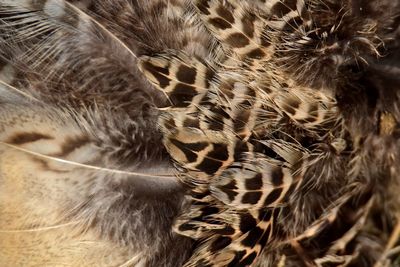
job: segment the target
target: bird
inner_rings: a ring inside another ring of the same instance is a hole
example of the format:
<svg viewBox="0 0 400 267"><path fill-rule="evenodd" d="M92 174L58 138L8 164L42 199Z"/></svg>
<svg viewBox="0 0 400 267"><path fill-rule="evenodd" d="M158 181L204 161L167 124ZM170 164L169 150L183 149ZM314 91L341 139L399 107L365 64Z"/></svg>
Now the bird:
<svg viewBox="0 0 400 267"><path fill-rule="evenodd" d="M398 59L399 55L400 1L328 0L236 0L66 1L62 0L20 1L1 0L0 5L0 42L2 62L3 122L2 138L5 186L18 176L22 180L52 177L69 186L58 185L36 192L31 202L41 204L40 208L22 219L6 208L1 212L19 225L42 225L44 215L55 216L54 223L78 222L72 228L80 238L86 235L106 244L102 253L112 253L112 265L139 266L396 266L400 264L399 158ZM76 266L100 266L96 258L55 252L53 261L75 256ZM14 174L6 158L14 152L28 162L19 175ZM5 265L33 266L47 261L25 263L26 259L9 256L15 252L5 252ZM61 194L48 209L42 198L43 192ZM11 187L3 186L6 197L4 203L25 206L11 201ZM75 241L75 236L63 241L60 230L53 244Z"/></svg>

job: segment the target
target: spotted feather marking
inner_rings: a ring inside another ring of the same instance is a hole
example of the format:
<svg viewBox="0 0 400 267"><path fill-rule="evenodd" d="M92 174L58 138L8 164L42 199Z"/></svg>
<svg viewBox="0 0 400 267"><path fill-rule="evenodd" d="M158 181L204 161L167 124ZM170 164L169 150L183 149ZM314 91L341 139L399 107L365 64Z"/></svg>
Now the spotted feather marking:
<svg viewBox="0 0 400 267"><path fill-rule="evenodd" d="M201 101L202 98L209 89L211 84L216 77L216 73L214 69L194 59L190 59L186 56L182 54L180 55L161 55L153 57L144 56L139 59L139 67L144 74L155 87L165 92L170 100L173 107L178 108L183 108L197 104Z"/></svg>
<svg viewBox="0 0 400 267"><path fill-rule="evenodd" d="M280 204L283 199L290 188L296 185L300 178L299 176L295 176L291 170L270 164L263 159L259 157L255 160L239 164L234 164L211 181L210 188L213 195L227 205L234 206L238 208L249 209L256 209L266 207L274 207Z"/></svg>
<svg viewBox="0 0 400 267"><path fill-rule="evenodd" d="M196 59L190 58L182 54L166 54L153 57L143 57L139 60L140 68L147 78L159 89L164 91L172 102L170 107L162 112L159 121L160 127L164 133L164 143L172 158L188 170L197 172L199 180L203 179L201 173L208 177L219 173L234 161L237 153L239 140L237 136L250 135L250 130L243 134L244 126L236 132L232 131L234 122L240 111L235 107L246 101L254 104L253 94L248 94L251 89L234 79L221 79L216 70Z"/></svg>
<svg viewBox="0 0 400 267"><path fill-rule="evenodd" d="M216 72L199 61L194 59L189 59L185 56L164 55L153 57L143 57L140 61L142 71L156 87L164 91L169 97L174 96L171 107L163 112L158 123L165 134L164 142L173 159L189 170L203 172L208 175L213 175L219 173L228 166L236 159L240 157L241 145L241 140L247 140L251 135L256 122L259 110L261 106L261 101L257 91L250 86L242 83L236 78L216 78ZM183 86L187 86L186 90L182 90Z"/></svg>
<svg viewBox="0 0 400 267"><path fill-rule="evenodd" d="M295 87L283 90L273 99L279 110L283 111L288 117L299 125L307 129L315 129L332 122L338 119L339 116L335 100L322 92L311 92L309 88Z"/></svg>
<svg viewBox="0 0 400 267"><path fill-rule="evenodd" d="M201 133L182 128L175 134L165 138L165 144L169 152L173 158L188 170L199 171L209 175L213 175L229 165L233 160L234 148L234 144L227 142L225 136L212 133L213 137L211 138Z"/></svg>
<svg viewBox="0 0 400 267"><path fill-rule="evenodd" d="M167 55L152 57L142 57L139 62L142 71L157 88L164 91L171 100L171 107L163 112L159 120L159 124L165 134L164 143L172 158L188 170L203 172L207 175L211 175L228 166L233 160L232 156L234 152L234 136L230 141L223 133L223 118L228 119L229 115L213 100L211 89L212 80L216 76L215 71L195 59L189 59L183 55L177 56ZM208 112L199 112L204 108Z"/></svg>
<svg viewBox="0 0 400 267"><path fill-rule="evenodd" d="M264 210L221 210L213 216L208 215L204 217L207 222L216 223L220 226L216 228L203 229L209 232L209 238L206 238L200 248L194 253L192 257L185 266L199 266L199 262L203 264L200 266L250 266L260 253L265 245L269 242L273 235L274 225L278 213L271 209Z"/></svg>
<svg viewBox="0 0 400 267"><path fill-rule="evenodd" d="M172 158L181 164L185 168L189 170L201 172L207 175L213 175L217 174L231 164L236 158L238 153L243 149L240 141L234 133L224 132L223 128L219 130L207 116L201 113L196 113L190 114L183 112L174 112L173 110L164 112L159 121L160 126L165 134L164 139L164 143ZM249 151L247 146L245 152ZM214 118L218 113L213 114Z"/></svg>
<svg viewBox="0 0 400 267"><path fill-rule="evenodd" d="M226 205L233 206L239 209L255 209L279 206L286 197L295 190L300 181L304 175L303 161L308 153L297 148L292 144L279 140L273 140L262 143L273 153L266 154L260 153L244 153L241 158L212 180L210 184L210 189L212 194ZM295 170L292 166L298 166Z"/></svg>
<svg viewBox="0 0 400 267"><path fill-rule="evenodd" d="M187 266L196 266L200 263L205 263L211 266L222 266L231 264L250 265L256 258L271 238L273 222L270 215L267 220L262 209L278 206L294 183L290 170L266 163L263 170L248 171L254 175L261 172L264 177L265 186L258 190L262 197L254 204L254 190L245 187L251 183L244 175L248 169L255 168L249 161L250 157L256 162L255 147L248 142L258 121L259 112L263 104L261 94L250 85L242 83L240 77L220 78L206 84L203 79L206 75L195 75L204 72L204 64L194 60L188 60L183 63L181 58L164 56L149 58L141 61L143 71L156 87L163 90L170 96L176 89L176 83L182 81L202 90L194 93L187 106L181 107L179 101L187 101L181 97L161 114L159 124L164 134L164 143L173 159L189 172L182 180L195 186L193 192L205 192L204 198L194 196L190 212L179 218L176 223L176 231L181 234L197 238L205 242L203 246L197 249ZM222 208L220 201L228 203L226 195L221 194L219 185L224 186L223 178L235 180L243 189L239 198ZM243 167L236 177L227 177L226 172L234 170L236 163ZM177 74L182 65L191 68L183 77ZM168 80L163 87L163 78Z"/></svg>
<svg viewBox="0 0 400 267"><path fill-rule="evenodd" d="M307 27L311 25L310 16L308 12L305 0L280 0L264 1L264 4L257 3L258 9L254 6L250 7L239 1L235 0L197 0L196 5L201 18L217 39L221 41L221 44L238 55L241 60L246 59L245 62L253 69L261 70L263 64L257 61L267 62L273 55L276 49L273 44L275 39L283 32L288 33L298 31L303 31L303 27Z"/></svg>
<svg viewBox="0 0 400 267"><path fill-rule="evenodd" d="M264 12L266 12L268 16L267 21L267 27L271 29L276 32L294 32L300 30L302 26L307 26L311 25L310 15L307 9L306 0L276 0L272 1L266 1L266 4Z"/></svg>
<svg viewBox="0 0 400 267"><path fill-rule="evenodd" d="M228 137L229 134L222 131L209 130L207 123L202 122L205 116L194 115L192 116L184 113L174 112L166 112L160 119L159 125L163 128L169 128L171 131L165 130L166 134L164 138L164 143L168 151L174 160L178 162L186 169L203 173L208 176L217 174L231 164L234 160L239 140L232 134Z"/></svg>
<svg viewBox="0 0 400 267"><path fill-rule="evenodd" d="M164 91L170 99L173 108L185 108L186 114L197 112L198 128L204 130L208 130L229 132L233 133L244 140L249 137L254 126L261 106L261 102L258 91L250 86L243 83L238 78L224 77L220 78L214 69L195 59L189 59L183 55L178 56L168 55L161 55L154 57L142 57L139 62L141 70L152 83L159 89ZM180 122L176 120L176 126Z"/></svg>
<svg viewBox="0 0 400 267"><path fill-rule="evenodd" d="M275 38L274 32L295 26L297 18L302 20L305 6L303 1L271 1L268 16L261 17L237 1L200 0L195 3L201 18L220 43L244 61L261 61L253 71L238 71L234 76L225 74L224 64L217 67L211 79L206 77L208 66L198 60L180 56L167 55L143 58L139 61L143 72L157 88L162 90L170 97L180 92L178 84L185 84L195 89L185 90L190 96L172 99L170 107L162 111L159 124L164 134L164 143L172 158L188 171L181 180L193 186L191 209L176 220L175 232L197 239L200 243L185 266L250 266L262 251L275 238L274 225L281 207L292 193L296 191L305 172L304 159L308 157L306 151L296 150L296 145L276 138L267 140L279 126L279 118L287 117L304 128L313 130L316 125L330 120L332 116L328 111L331 107L330 99L321 94L305 93L289 79L277 78L269 72L268 59L273 55L267 34ZM250 78L268 80L264 88L259 88L260 81L248 82ZM257 134L263 135L265 140L257 144ZM289 93L289 88L293 88L293 98Z"/></svg>
<svg viewBox="0 0 400 267"><path fill-rule="evenodd" d="M241 57L246 57L256 59L268 59L272 51L269 43L264 42L264 39L262 35L263 21L255 14L249 10L245 9L243 5L241 5L239 1L232 0L226 1L198 0L195 4L202 19L217 39L219 39L223 45L225 45L230 49Z"/></svg>
<svg viewBox="0 0 400 267"><path fill-rule="evenodd" d="M223 197L220 198L214 187L224 172L220 175L217 175L212 178L210 184L210 191L206 191L195 199L189 214L185 214L177 221L176 228L177 232L189 236L195 236L204 242L195 252L193 256L185 266L198 266L199 262L207 266L250 266L273 237L274 223L279 213L268 207L272 207L276 206L284 200L287 193L293 192L296 182L286 182L286 178L282 177L282 168L276 166L274 175L269 178L266 182L267 187L259 191L264 201L247 205L243 198L239 198L235 194L236 203L225 203L229 205L221 205L220 200L224 201ZM234 182L240 184L243 188L243 194L249 193L253 193L253 189L260 184L256 181L250 181L243 175L238 175ZM254 171L256 158L254 162L247 165L243 164L243 170L256 175ZM279 187L280 185L284 185L284 190L273 192L274 188L270 193L267 189L273 186ZM231 184L225 188L229 190L235 189L235 185ZM235 170L235 163L225 171ZM292 162L293 158L285 157ZM243 161L243 157L237 161L239 162ZM271 167L267 162L266 166Z"/></svg>
<svg viewBox="0 0 400 267"><path fill-rule="evenodd" d="M176 220L174 227L174 231L182 235L196 239L200 239L207 238L209 231L221 232L225 230L224 234L231 234L235 231L230 229L223 223L216 221L207 221L207 219L218 213L222 211L216 204L214 200L210 197L206 197L200 200L193 200L190 209Z"/></svg>
<svg viewBox="0 0 400 267"><path fill-rule="evenodd" d="M159 121L160 126L164 134L164 143L169 153L175 161L189 172L183 181L195 186L194 192L206 192L206 199L194 199L189 213L182 216L176 223L176 231L181 234L204 240L204 246L197 249L187 266L196 266L201 262L206 262L212 266L223 266L233 264L250 265L256 258L271 238L273 221L261 219L264 209L279 206L288 194L294 190L302 174L287 167L301 159L304 154L296 153L293 145L270 141L263 144L280 157L266 159L249 141L256 126L260 123L266 95L248 84L242 83L243 77L226 77L218 74L219 78L204 83L206 68L203 63L196 60L179 57L163 55L162 57L145 58L141 61L143 73L160 89L165 90L168 96L173 94L177 83L184 82L199 90L194 92L188 104L182 107L180 101L186 101L186 98L177 98L170 107L163 111ZM255 224L248 227L243 226L249 220L254 220ZM182 66L186 67L185 75L178 74ZM261 174L261 185L255 179ZM227 205L221 209L221 202ZM258 165L262 158L266 161Z"/></svg>
<svg viewBox="0 0 400 267"><path fill-rule="evenodd" d="M209 93L209 97L213 106L200 106L199 110L206 118L209 124L209 130L222 130L233 134L241 140L247 140L250 136L256 125L262 103L259 92L251 86L235 79L229 78L227 79L222 79L218 85Z"/></svg>

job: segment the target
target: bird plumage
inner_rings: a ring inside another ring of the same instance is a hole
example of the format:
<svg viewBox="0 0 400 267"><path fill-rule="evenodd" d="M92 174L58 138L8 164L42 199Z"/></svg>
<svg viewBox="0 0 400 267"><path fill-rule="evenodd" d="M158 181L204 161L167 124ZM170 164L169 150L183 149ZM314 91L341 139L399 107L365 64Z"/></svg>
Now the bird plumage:
<svg viewBox="0 0 400 267"><path fill-rule="evenodd" d="M67 218L83 220L82 229L93 228L104 236L114 232L110 240L136 251L142 250L147 266L330 266L383 266L396 264L399 222L398 171L400 164L398 153L399 98L397 90L400 1L296 0L239 1L235 0L151 1L0 1L0 45L4 62L2 77L6 89L17 89L40 102L38 121L53 109L81 125L78 139L65 138L76 147L88 142L98 149L100 164L129 171L156 168L171 173L171 162L176 166L179 179L169 183L154 181L155 187L147 186L146 180L104 179L69 212ZM44 139L43 134L30 136L29 143ZM147 217L152 221L147 227L144 221ZM6 130L14 131L14 126L5 126ZM59 157L69 156L72 150ZM142 226L144 234L137 233Z"/></svg>

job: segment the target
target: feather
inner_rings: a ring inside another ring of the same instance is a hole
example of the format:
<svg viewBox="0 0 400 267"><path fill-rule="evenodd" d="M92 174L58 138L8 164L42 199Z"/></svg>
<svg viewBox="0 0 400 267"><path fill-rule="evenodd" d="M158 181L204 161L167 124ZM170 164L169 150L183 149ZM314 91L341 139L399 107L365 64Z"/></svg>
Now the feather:
<svg viewBox="0 0 400 267"><path fill-rule="evenodd" d="M222 44L227 46L227 48L238 54L241 58L246 57L258 59L263 58L268 58L268 56L271 52L269 45L264 39L262 34L263 22L257 15L243 7L239 1L215 1L199 0L195 4L202 20L204 21L216 38L220 40Z"/></svg>
<svg viewBox="0 0 400 267"><path fill-rule="evenodd" d="M26 191L32 199L14 209L27 214L14 229L45 229L45 233L59 229L47 229L45 225L67 226L78 230L73 238L93 238L98 242L105 242L110 250L91 250L96 257L76 266L103 265L97 254L110 255L112 265L183 266L370 266L395 263L398 251L399 137L400 121L398 83L400 5L398 1L298 0L153 0L149 1L105 0L61 0L23 1L0 0L0 89L1 93L0 158L2 168L0 187L2 197L13 204L26 184L33 185ZM54 249L63 248L70 235L64 232L63 238L54 238ZM27 264L21 258L11 265L47 265L36 257L24 257L36 260ZM15 253L5 246L7 252L0 255L10 265L7 255L25 255L26 251ZM39 196L48 196L54 184L57 192L43 202ZM0 213L0 228L2 221L14 220L13 214L4 216ZM52 262L58 262L57 253L49 253ZM7 165L18 154L22 161ZM65 248L65 257L73 261L74 257ZM75 184L63 179L67 172ZM13 164L23 167L14 173ZM55 203L50 201L53 197L61 200Z"/></svg>

